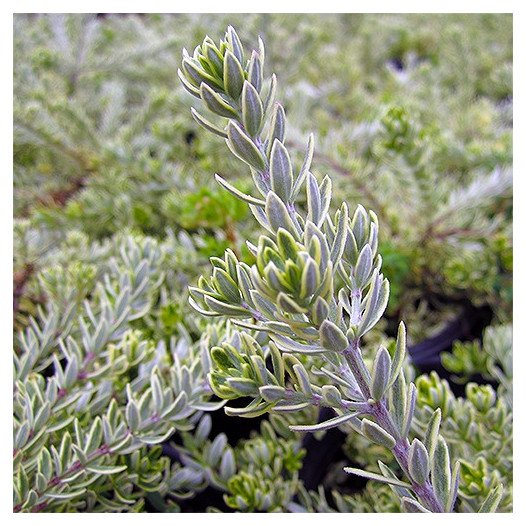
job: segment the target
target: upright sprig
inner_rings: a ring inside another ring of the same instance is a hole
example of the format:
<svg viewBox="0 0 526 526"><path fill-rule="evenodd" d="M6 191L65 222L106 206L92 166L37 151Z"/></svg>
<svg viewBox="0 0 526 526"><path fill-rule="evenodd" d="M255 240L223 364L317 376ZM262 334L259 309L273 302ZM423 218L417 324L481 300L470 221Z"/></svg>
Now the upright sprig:
<svg viewBox="0 0 526 526"><path fill-rule="evenodd" d="M192 115L204 128L224 138L231 152L249 166L259 196L247 195L216 174L217 181L232 194L248 203L254 216L268 233L259 237L258 244L247 243L257 262L251 267L239 260L228 250L223 258L210 258L214 268L210 278L200 277L197 287L190 288L192 305L203 314L213 316L227 315L238 326L268 333L271 342L265 350L247 332L210 351L214 366L209 378L214 392L226 400L248 395L254 399L246 408L226 408L229 414L250 417L269 411L296 411L309 405L333 407L337 417L314 425L290 427L297 431L317 431L348 423L371 440L390 449L400 466L406 480L401 480L386 466L379 461L380 474L349 468L345 471L387 483L396 491L407 511L446 512L453 510L458 491L459 463L451 469L447 444L439 434L440 410L432 415L424 441L409 438L416 399L416 386L406 381L402 367L406 352L405 327L400 325L394 356L383 345L378 349L371 370L366 363L360 348L362 337L374 327L384 313L389 295L389 284L381 272L382 259L378 252L378 220L374 213L358 206L351 218L344 202L332 218L329 213L331 201L331 179L327 176L319 183L310 170L313 154L313 136L309 138L302 166L297 173L285 144L286 119L283 107L274 101L277 82L274 74L268 82L263 76L264 48L260 38L259 48L246 60L242 44L234 29L230 26L218 46L208 36L191 56L185 51L179 76L186 89L202 101L211 114L228 119L225 126L212 122L192 108ZM293 355L318 355L324 364L320 369L310 368ZM297 201L300 191L306 192L306 210L299 207ZM321 387L313 384L313 374L329 382ZM273 366L269 370L266 359L269 355Z"/></svg>

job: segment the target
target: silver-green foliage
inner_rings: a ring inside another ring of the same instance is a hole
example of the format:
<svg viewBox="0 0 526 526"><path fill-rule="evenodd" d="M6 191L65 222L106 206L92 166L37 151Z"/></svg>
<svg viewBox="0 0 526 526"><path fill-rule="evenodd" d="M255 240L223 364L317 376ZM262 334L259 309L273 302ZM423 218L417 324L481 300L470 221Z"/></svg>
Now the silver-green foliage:
<svg viewBox="0 0 526 526"><path fill-rule="evenodd" d="M68 294L56 306L51 301L19 336L14 362L14 511L91 511L143 509L146 494L157 491L168 498L187 494L202 483L202 475L191 468L170 463L170 458L160 455L159 445L177 430L191 430L200 412L217 409L223 402L211 402L206 377L209 361L187 337L167 345L162 340L157 343L146 338L134 325L146 317L152 308L152 302L164 280L161 263L166 254L154 240L125 237L120 243L117 255L109 258L107 272L97 280L87 299L80 303ZM52 279L50 271L41 276L51 297L60 290L60 280ZM85 274L85 266L75 266L79 275ZM58 266L54 271L59 278L62 272Z"/></svg>
<svg viewBox="0 0 526 526"><path fill-rule="evenodd" d="M212 316L226 315L238 326L268 333L270 345L263 347L247 333L241 333L236 341L210 350L214 367L210 375L211 388L222 398L250 397L253 401L245 408L227 408L228 414L251 417L270 411L296 411L309 405L333 407L337 416L319 424L294 426L294 431L319 431L347 423L372 441L390 449L403 474L400 478L382 462L379 474L346 467L347 472L389 484L399 497L406 511L445 512L454 510L458 489L461 463L452 464L447 443L439 433L440 413L436 411L428 420L428 432L424 440L410 439L417 394L415 384L407 384L402 367L406 352L405 327L400 325L395 353L391 355L383 346L378 349L372 367L368 367L360 350L361 339L380 319L387 305L389 285L381 272L382 259L378 252L378 221L375 214L359 206L351 217L344 202L332 218L328 213L331 200L331 180L327 175L320 184L310 170L313 153L313 136L309 138L301 169L295 173L294 164L285 145L286 122L283 107L275 102L276 76L272 76L268 83L264 76L264 49L262 41L247 60L240 39L231 26L218 45L208 36L191 56L185 51L179 75L186 89L203 102L210 113L227 119L226 126L213 122L192 108L193 117L208 130L224 138L231 152L249 166L259 196L244 194L217 174L216 180L230 192L248 203L255 218L266 231L255 244L247 243L257 262L251 268L228 250L223 258L211 258L214 269L211 278L201 277L197 286L191 288L192 303L200 313ZM311 369L296 357L316 355L324 363L319 370ZM321 375L328 384L319 387L311 380L314 374ZM296 205L299 193L306 193L306 210Z"/></svg>

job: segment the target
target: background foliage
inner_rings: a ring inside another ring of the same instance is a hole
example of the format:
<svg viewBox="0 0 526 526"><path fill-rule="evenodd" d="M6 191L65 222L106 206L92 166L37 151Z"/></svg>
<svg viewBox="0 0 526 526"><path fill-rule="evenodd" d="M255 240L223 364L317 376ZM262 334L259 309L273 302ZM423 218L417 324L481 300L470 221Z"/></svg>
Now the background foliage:
<svg viewBox="0 0 526 526"><path fill-rule="evenodd" d="M354 209L358 203L375 211L382 225L378 248L392 289L386 319L365 338L372 344L392 344L400 319L406 320L409 344L423 344L455 323L483 313L485 333L477 326L469 336L480 342L457 343L428 367L415 358L407 373L419 388L416 418L424 421L438 407L442 412L442 433L454 458L469 459L461 466L460 511L476 511L498 482L505 484L499 511L511 510L511 303L512 21L509 15L345 15L15 16L14 127L15 258L14 265L15 382L14 395L14 506L17 511L140 510L199 511L209 507L225 511L399 511L389 489L370 481L364 490L339 468L350 464L370 470L382 455L349 428L329 466L318 478L322 486L310 488L300 468L309 458L307 443L286 426L309 424L318 417L309 408L294 414L269 416L251 428L230 416L227 422L207 383L208 349L236 336L232 327L222 321L212 324L188 306L187 289L227 247L246 262L252 257L242 241L259 233L246 206L214 183L212 173L227 175L243 192L252 187L242 163L225 154L224 142L198 127L187 110L194 100L181 86L176 74L184 47L200 43L207 34L217 39L229 24L243 29L242 39L261 34L266 46L266 68L279 76L279 97L288 115L287 145L296 165L300 165L307 132L315 131L315 173L332 175L334 211L344 200Z"/></svg>

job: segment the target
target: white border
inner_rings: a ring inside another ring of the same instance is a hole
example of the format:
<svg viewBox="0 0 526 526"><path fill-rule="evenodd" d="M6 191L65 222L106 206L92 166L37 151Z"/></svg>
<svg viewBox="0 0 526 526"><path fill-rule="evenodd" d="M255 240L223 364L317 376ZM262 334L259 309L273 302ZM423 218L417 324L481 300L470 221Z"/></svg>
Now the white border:
<svg viewBox="0 0 526 526"><path fill-rule="evenodd" d="M272 0L256 5L227 0L202 0L198 2L174 2L151 0L147 2L128 1L33 1L21 0L17 2L2 1L1 37L3 75L1 85L2 135L0 187L0 232L2 292L0 307L2 375L0 385L2 394L1 415L6 428L1 437L0 452L4 467L2 471L0 511L3 517L18 523L30 522L63 524L71 518L64 514L12 515L11 430L11 371L12 311L11 295L12 285L12 65L13 37L12 14L26 12L191 12L215 13L264 12L292 13L297 12L362 12L367 13L398 12L402 13L415 12L431 13L438 12L465 13L488 12L514 12L514 166L515 170L514 193L516 206L514 216L515 275L514 284L514 350L516 378L515 391L515 494L513 514L493 516L449 515L446 520L455 523L477 521L476 523L509 524L525 514L526 505L524 495L525 450L521 447L525 440L524 425L521 415L524 399L524 382L520 381L521 371L525 371L524 344L526 340L524 317L526 310L526 279L524 250L526 209L522 201L526 195L526 173L524 160L525 142L524 67L526 63L526 37L525 18L520 9L525 2L479 0L475 1L444 0L440 2L402 1L393 2L370 0L366 2L326 0L319 2ZM249 520L251 524L265 524L269 519L263 515L253 514L248 518L242 514L201 514L156 515L153 519L145 515L121 515L99 514L97 520L136 524L152 520L158 523L169 524L200 520L238 524ZM364 521L375 526L387 520L394 524L437 524L445 518L433 515L352 515L331 515L331 520L341 525L356 521ZM271 520L293 524L320 524L317 514L302 515L274 515ZM78 514L74 520L84 524L94 518L88 514Z"/></svg>

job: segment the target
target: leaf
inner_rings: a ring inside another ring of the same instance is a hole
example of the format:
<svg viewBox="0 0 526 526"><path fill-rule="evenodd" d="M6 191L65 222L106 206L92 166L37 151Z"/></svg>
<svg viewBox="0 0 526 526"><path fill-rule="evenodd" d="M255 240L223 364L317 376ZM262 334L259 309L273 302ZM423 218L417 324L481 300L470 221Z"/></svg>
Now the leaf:
<svg viewBox="0 0 526 526"><path fill-rule="evenodd" d="M140 440L139 441L145 444L152 445L159 444L166 441L174 432L174 428L170 428L168 431L161 435L149 435L136 437Z"/></svg>
<svg viewBox="0 0 526 526"><path fill-rule="evenodd" d="M261 91L262 83L262 71L263 67L262 65L262 61L259 54L254 50L253 50L250 61L250 64L248 72L248 80L257 91L258 93Z"/></svg>
<svg viewBox="0 0 526 526"><path fill-rule="evenodd" d="M247 395L254 395L258 390L258 386L255 381L245 378L227 378L226 383L230 388L234 390L239 394L243 396Z"/></svg>
<svg viewBox="0 0 526 526"><path fill-rule="evenodd" d="M417 484L422 485L426 482L429 471L429 458L428 453L424 445L419 440L415 438L410 447L408 457L408 464L409 472L412 478Z"/></svg>
<svg viewBox="0 0 526 526"><path fill-rule="evenodd" d="M293 412L295 413L304 409L312 405L308 402L304 402L298 403L294 402L282 401L277 403L272 409L272 412L284 413L289 412Z"/></svg>
<svg viewBox="0 0 526 526"><path fill-rule="evenodd" d="M320 285L321 280L319 268L318 266L312 258L309 258L303 269L301 278L300 297L302 298L306 298L312 295L317 290Z"/></svg>
<svg viewBox="0 0 526 526"><path fill-rule="evenodd" d="M44 497L52 499L63 500L71 500L79 496L84 494L87 490L87 488L79 488L81 489L70 491L66 491L61 493L48 491L44 495Z"/></svg>
<svg viewBox="0 0 526 526"><path fill-rule="evenodd" d="M503 495L503 484L499 484L494 488L492 489L482 504L477 513L492 513L496 511L501 500Z"/></svg>
<svg viewBox="0 0 526 526"><path fill-rule="evenodd" d="M226 132L215 125L209 121L201 115L192 107L191 109L191 113L194 119L199 124L204 128L211 132L224 138L228 138Z"/></svg>
<svg viewBox="0 0 526 526"><path fill-rule="evenodd" d="M302 364L298 363L298 364L293 365L293 370L299 387L302 393L308 397L312 397L313 394L308 374L305 368Z"/></svg>
<svg viewBox="0 0 526 526"><path fill-rule="evenodd" d="M280 228L277 233L276 238L277 245L280 253L284 256L284 259L288 259L295 260L297 256L298 252L298 245L296 241L292 235L286 229Z"/></svg>
<svg viewBox="0 0 526 526"><path fill-rule="evenodd" d="M317 354L326 352L326 349L323 348L316 345L312 345L302 344L295 341L288 337L276 334L272 334L271 338L280 349L285 351L298 353L301 354Z"/></svg>
<svg viewBox="0 0 526 526"><path fill-rule="evenodd" d="M294 184L292 195L292 200L294 200L298 193L305 179L309 172L311 165L313 157L314 149L314 137L312 133L309 136L303 163L296 180ZM330 182L330 178L326 177Z"/></svg>
<svg viewBox="0 0 526 526"><path fill-rule="evenodd" d="M348 212L347 205L343 203L338 213L338 222L336 230L336 233L331 251L330 259L334 266L340 259L343 253L345 246L347 234Z"/></svg>
<svg viewBox="0 0 526 526"><path fill-rule="evenodd" d="M241 298L238 286L232 278L226 271L221 268L216 267L213 272L212 279L214 283L216 290L229 302L233 304L238 304L241 300Z"/></svg>
<svg viewBox="0 0 526 526"><path fill-rule="evenodd" d="M282 144L284 142L285 134L286 119L284 110L280 103L276 103L274 110L271 116L267 138L266 144L267 146L267 155L270 155L272 149L274 145L275 140L279 140Z"/></svg>
<svg viewBox="0 0 526 526"><path fill-rule="evenodd" d="M347 348L349 344L349 342L342 330L329 320L324 320L319 329L320 337L320 342L323 347L324 348L330 351L341 352Z"/></svg>
<svg viewBox="0 0 526 526"><path fill-rule="evenodd" d="M273 404L268 402L264 402L261 398L257 398L252 401L247 407L241 408L225 407L225 413L229 416L236 416L244 418L253 418L261 415L267 412L271 409Z"/></svg>
<svg viewBox="0 0 526 526"><path fill-rule="evenodd" d="M307 218L315 224L320 226L321 212L322 206L319 186L315 177L310 171L307 176L307 207L308 213Z"/></svg>
<svg viewBox="0 0 526 526"><path fill-rule="evenodd" d="M402 497L402 504L404 509L409 513L431 513L431 511L422 506L419 502L414 499L407 497Z"/></svg>
<svg viewBox="0 0 526 526"><path fill-rule="evenodd" d="M244 308L235 306L219 301L214 298L208 296L204 298L204 300L207 306L212 309L216 313L221 315L236 316L244 317L245 318L250 317L250 313Z"/></svg>
<svg viewBox="0 0 526 526"><path fill-rule="evenodd" d="M218 313L213 311L207 311L201 308L197 303L192 297L189 297L188 300L189 303L194 309L195 310L201 314L206 316L210 316L215 317L220 316L222 315Z"/></svg>
<svg viewBox="0 0 526 526"><path fill-rule="evenodd" d="M434 413L427 427L426 433L424 439L424 444L429 454L430 459L433 458L438 438L439 431L441 420L441 409L437 408Z"/></svg>
<svg viewBox="0 0 526 526"><path fill-rule="evenodd" d="M193 86L186 78L182 70L178 69L177 73L181 82L186 90L188 92L192 95L198 98L201 98L201 94L198 88Z"/></svg>
<svg viewBox="0 0 526 526"><path fill-rule="evenodd" d="M366 305L362 319L358 331L357 336L362 336L372 328L379 320L382 316L386 308L389 296L389 283L387 279L384 279L382 274L378 274L378 270L376 268L373 272L372 282L366 301Z"/></svg>
<svg viewBox="0 0 526 526"><path fill-rule="evenodd" d="M389 405L392 409L391 414L392 412L393 419L397 427L400 431L402 433L407 402L407 391L405 377L402 370L389 391Z"/></svg>
<svg viewBox="0 0 526 526"><path fill-rule="evenodd" d="M265 401L273 403L280 401L286 396L286 391L284 387L272 385L267 386L263 386L259 388L260 395Z"/></svg>
<svg viewBox="0 0 526 526"><path fill-rule="evenodd" d="M264 112L266 113L270 107L271 107L274 102L276 91L277 83L277 79L275 74L272 74L270 84L269 90L264 106Z"/></svg>
<svg viewBox="0 0 526 526"><path fill-rule="evenodd" d="M405 482L395 479L383 476L379 474L371 472L366 471L356 468L345 467L344 471L351 474L370 479L376 481L386 483L392 485L410 489L411 485Z"/></svg>
<svg viewBox="0 0 526 526"><path fill-rule="evenodd" d="M446 507L446 512L453 512L458 492L459 485L460 479L460 461L456 461L453 469L452 476L452 483L447 502Z"/></svg>
<svg viewBox="0 0 526 526"><path fill-rule="evenodd" d="M245 79L244 72L239 59L231 52L227 50L224 56L224 61L223 80L226 92L235 100L236 100L240 97Z"/></svg>
<svg viewBox="0 0 526 526"><path fill-rule="evenodd" d="M267 196L265 210L267 219L273 231L276 232L281 228L285 229L297 237L298 237L298 232L292 221L285 205L278 195L272 191L270 191Z"/></svg>
<svg viewBox="0 0 526 526"><path fill-rule="evenodd" d="M367 243L362 249L359 255L354 272L355 283L358 288L363 288L367 283L369 279L372 268L373 258L371 247Z"/></svg>
<svg viewBox="0 0 526 526"><path fill-rule="evenodd" d="M292 190L293 181L292 164L288 152L283 144L278 139L274 139L270 155L270 171L271 189L285 202L289 202Z"/></svg>
<svg viewBox="0 0 526 526"><path fill-rule="evenodd" d="M91 464L86 466L86 470L89 472L98 474L103 475L110 475L122 472L127 469L127 465L119 466L99 465L95 464Z"/></svg>
<svg viewBox="0 0 526 526"><path fill-rule="evenodd" d="M229 25L227 29L226 37L232 48L232 50L235 56L240 63L243 63L244 57L243 48L240 40L238 35L233 26Z"/></svg>
<svg viewBox="0 0 526 526"><path fill-rule="evenodd" d="M228 191L233 195L246 202L254 205L263 206L265 205L265 202L262 200L243 193L217 174L215 174L216 181L220 184Z"/></svg>
<svg viewBox="0 0 526 526"><path fill-rule="evenodd" d="M290 430L298 432L312 432L331 429L340 425L357 416L360 413L349 413L329 419L323 422L312 425L293 425L289 426Z"/></svg>
<svg viewBox="0 0 526 526"><path fill-rule="evenodd" d="M259 131L261 126L263 115L263 107L262 102L258 93L254 86L247 81L245 81L243 86L242 95L242 117L244 126L248 133L253 137L255 137Z"/></svg>
<svg viewBox="0 0 526 526"><path fill-rule="evenodd" d="M256 169L261 170L265 169L265 161L260 151L248 135L246 135L234 121L229 121L227 128L227 134L228 136L227 143L232 152L243 161Z"/></svg>
<svg viewBox="0 0 526 526"><path fill-rule="evenodd" d="M222 87L220 83L216 81L216 79L210 75L195 63L194 63L193 59L188 58L184 58L182 64L182 68L185 74L186 79L192 84L196 87L204 84L208 85L214 88L221 89Z"/></svg>
<svg viewBox="0 0 526 526"><path fill-rule="evenodd" d="M402 431L402 436L406 438L409 434L415 409L417 393L416 386L411 382L408 389L407 403L406 410L404 418L404 423Z"/></svg>
<svg viewBox="0 0 526 526"><path fill-rule="evenodd" d="M385 347L381 346L378 352L377 352L373 366L371 386L371 393L373 398L378 401L382 398L386 390L390 376L391 366L391 361L389 353Z"/></svg>
<svg viewBox="0 0 526 526"><path fill-rule="evenodd" d="M439 436L432 462L431 475L432 484L438 499L444 508L446 507L450 490L451 482L450 460L448 448L447 444L442 436Z"/></svg>
<svg viewBox="0 0 526 526"><path fill-rule="evenodd" d="M395 352L393 358L391 373L390 379L386 389L389 389L393 384L397 378L403 366L404 361L406 352L406 331L404 323L400 322L398 329Z"/></svg>
<svg viewBox="0 0 526 526"><path fill-rule="evenodd" d="M200 96L208 109L212 112L218 115L232 119L238 118L238 115L234 108L229 104L218 94L205 84L203 82L200 86Z"/></svg>
<svg viewBox="0 0 526 526"><path fill-rule="evenodd" d="M382 462L378 460L378 464L382 474L383 475L389 478L397 479L397 478L393 471L386 465ZM398 486L390 486L400 498L405 496L406 497L411 497L412 494L405 488Z"/></svg>
<svg viewBox="0 0 526 526"><path fill-rule="evenodd" d="M363 434L372 441L389 449L391 449L396 445L396 441L392 435L391 435L376 423L366 418L362 420L361 430Z"/></svg>

